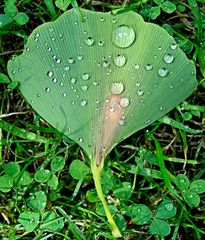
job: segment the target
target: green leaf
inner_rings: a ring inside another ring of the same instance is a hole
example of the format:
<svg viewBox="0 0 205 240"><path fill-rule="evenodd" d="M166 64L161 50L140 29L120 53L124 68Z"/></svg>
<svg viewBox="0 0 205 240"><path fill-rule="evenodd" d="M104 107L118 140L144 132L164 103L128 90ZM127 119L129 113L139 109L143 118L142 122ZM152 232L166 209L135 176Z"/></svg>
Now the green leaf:
<svg viewBox="0 0 205 240"><path fill-rule="evenodd" d="M14 19L19 25L23 25L27 23L29 20L29 18L27 14L22 12L21 12L17 13L17 14L14 18Z"/></svg>
<svg viewBox="0 0 205 240"><path fill-rule="evenodd" d="M60 216L55 213L56 212L49 211L48 212L44 212L42 216L42 220L43 224L40 226L43 227L46 231L53 232L58 232L63 229L64 225L64 221L62 217L58 217Z"/></svg>
<svg viewBox="0 0 205 240"><path fill-rule="evenodd" d="M161 6L162 10L167 13L169 14L174 12L176 9L176 5L173 3L169 1L166 1L162 3Z"/></svg>
<svg viewBox="0 0 205 240"><path fill-rule="evenodd" d="M6 75L2 73L0 73L0 83L10 83L10 81L7 75ZM0 16L0 23L1 21L1 14ZM0 26L1 28L1 24Z"/></svg>
<svg viewBox="0 0 205 240"><path fill-rule="evenodd" d="M6 175L7 175L11 178L12 178L16 177L19 173L20 172L20 168L18 164L15 162L11 162L5 165L5 171Z"/></svg>
<svg viewBox="0 0 205 240"><path fill-rule="evenodd" d="M115 189L113 193L114 193L114 194L118 199L127 200L131 197L132 193L132 186L130 182L124 182L121 184L123 185L116 188Z"/></svg>
<svg viewBox="0 0 205 240"><path fill-rule="evenodd" d="M25 211L23 212L19 215L18 221L23 225L23 226L27 232L33 232L37 227L39 223L39 219L40 219L39 213L29 211Z"/></svg>
<svg viewBox="0 0 205 240"><path fill-rule="evenodd" d="M40 169L42 170L38 170L35 174L34 177L37 182L44 183L48 181L51 175L51 174L50 170L46 169Z"/></svg>
<svg viewBox="0 0 205 240"><path fill-rule="evenodd" d="M13 21L11 17L5 14L0 14L0 29L2 29L9 24L13 22L11 21Z"/></svg>
<svg viewBox="0 0 205 240"><path fill-rule="evenodd" d="M72 8L52 23L47 23L35 29L29 38L24 53L8 62L8 71L11 79L20 81L20 89L23 95L36 111L53 126L75 141L83 148L90 158L96 160L98 164L111 150L115 145L135 132L147 126L164 115L190 95L197 85L194 65L177 46L175 41L165 30L154 24L145 23L140 15L130 11L116 16L113 22L113 15L109 13L97 13L82 9L81 10L86 19L83 23Z"/></svg>
<svg viewBox="0 0 205 240"><path fill-rule="evenodd" d="M4 175L0 177L0 191L5 192L9 192L12 188L13 184L13 180L10 176L6 175Z"/></svg>
<svg viewBox="0 0 205 240"><path fill-rule="evenodd" d="M163 3L165 1L163 0L153 0L153 2L159 5Z"/></svg>
<svg viewBox="0 0 205 240"><path fill-rule="evenodd" d="M104 205L100 203L100 204L97 205L96 210L97 214L101 215L102 216L106 216L105 211L103 206ZM110 205L108 206L110 211L112 215L116 214L117 210L118 211L116 206L114 205Z"/></svg>
<svg viewBox="0 0 205 240"><path fill-rule="evenodd" d="M165 219L170 218L176 215L176 208L173 203L169 200L164 200L157 208L156 213L156 217L158 218Z"/></svg>
<svg viewBox="0 0 205 240"><path fill-rule="evenodd" d="M24 172L18 183L19 184L25 186L26 186L30 184L32 180L29 172L25 171Z"/></svg>
<svg viewBox="0 0 205 240"><path fill-rule="evenodd" d="M10 17L14 17L17 13L18 11L16 7L12 1L7 0L5 3L4 11L6 15L8 15Z"/></svg>
<svg viewBox="0 0 205 240"><path fill-rule="evenodd" d="M53 172L57 172L62 170L64 168L65 164L65 160L64 158L60 156L56 156L56 157L52 159L51 164L51 169Z"/></svg>
<svg viewBox="0 0 205 240"><path fill-rule="evenodd" d="M194 181L193 181L190 186L190 191L194 192L198 194L201 194L205 192L205 180L199 179Z"/></svg>
<svg viewBox="0 0 205 240"><path fill-rule="evenodd" d="M152 20L154 20L160 15L161 11L159 6L155 6L157 7L152 7L151 9L150 16Z"/></svg>
<svg viewBox="0 0 205 240"><path fill-rule="evenodd" d="M53 173L48 181L48 185L52 190L56 190L58 186L58 179L56 175L54 174Z"/></svg>
<svg viewBox="0 0 205 240"><path fill-rule="evenodd" d="M60 9L64 11L66 11L71 2L70 0L56 0L55 3L56 6Z"/></svg>
<svg viewBox="0 0 205 240"><path fill-rule="evenodd" d="M36 192L31 196L27 199L27 202L30 208L34 211L42 211L44 210L46 206L47 200L46 194L42 191L37 191L39 192Z"/></svg>
<svg viewBox="0 0 205 240"><path fill-rule="evenodd" d="M149 223L151 219L152 215L151 211L150 210L146 205L142 204L138 204L131 206L128 213L126 214L128 215L132 218L133 222L139 225L144 225Z"/></svg>
<svg viewBox="0 0 205 240"><path fill-rule="evenodd" d="M178 174L176 177L176 184L179 189L183 191L183 190L187 190L189 188L190 182L187 176L182 174Z"/></svg>
<svg viewBox="0 0 205 240"><path fill-rule="evenodd" d="M200 202L200 199L199 195L192 190L187 190L187 191L183 193L183 195L185 199L185 200L190 207L193 208L191 207L196 207L198 206Z"/></svg>
<svg viewBox="0 0 205 240"><path fill-rule="evenodd" d="M89 168L82 161L78 160L73 160L70 166L69 171L70 174L74 179L79 180L83 179L89 172Z"/></svg>
<svg viewBox="0 0 205 240"><path fill-rule="evenodd" d="M86 193L86 199L90 202L95 202L99 201L99 198L95 189L91 189L93 190L88 190Z"/></svg>
<svg viewBox="0 0 205 240"><path fill-rule="evenodd" d="M153 220L149 227L150 233L154 235L163 236L168 236L170 234L171 230L171 229L168 223L163 220L159 219L158 220L157 218Z"/></svg>
<svg viewBox="0 0 205 240"><path fill-rule="evenodd" d="M9 89L12 90L16 88L18 86L19 82L18 81L14 81L10 83L7 85L8 90Z"/></svg>

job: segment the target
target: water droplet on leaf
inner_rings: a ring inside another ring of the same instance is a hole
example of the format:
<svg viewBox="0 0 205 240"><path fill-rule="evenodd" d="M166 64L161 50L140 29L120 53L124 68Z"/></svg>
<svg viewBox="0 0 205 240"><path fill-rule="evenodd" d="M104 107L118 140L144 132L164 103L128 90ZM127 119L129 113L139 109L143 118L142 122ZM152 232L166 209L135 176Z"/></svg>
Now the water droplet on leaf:
<svg viewBox="0 0 205 240"><path fill-rule="evenodd" d="M153 69L153 66L151 64L147 64L145 67L145 69L149 71Z"/></svg>
<svg viewBox="0 0 205 240"><path fill-rule="evenodd" d="M83 99L82 101L81 99L80 105L84 107L85 106L87 105L87 100Z"/></svg>
<svg viewBox="0 0 205 240"><path fill-rule="evenodd" d="M114 63L117 67L121 67L125 65L126 61L126 59L124 55L120 54L119 54L115 56L114 59Z"/></svg>
<svg viewBox="0 0 205 240"><path fill-rule="evenodd" d="M160 68L158 71L158 75L162 77L164 77L168 75L168 70L165 68Z"/></svg>
<svg viewBox="0 0 205 240"><path fill-rule="evenodd" d="M114 82L116 83L112 83L111 92L114 94L121 94L124 90L124 85L123 84L119 82Z"/></svg>
<svg viewBox="0 0 205 240"><path fill-rule="evenodd" d="M137 91L138 96L142 96L144 93L141 89Z"/></svg>
<svg viewBox="0 0 205 240"><path fill-rule="evenodd" d="M130 103L129 99L126 97L124 97L120 99L120 105L125 108L126 107L128 107Z"/></svg>
<svg viewBox="0 0 205 240"><path fill-rule="evenodd" d="M84 80L88 80L90 77L88 73L83 73L82 78Z"/></svg>
<svg viewBox="0 0 205 240"><path fill-rule="evenodd" d="M169 64L173 62L174 58L173 55L169 54L165 54L167 55L164 55L164 62Z"/></svg>
<svg viewBox="0 0 205 240"><path fill-rule="evenodd" d="M122 26L119 26L113 31L112 36L112 42L118 47L122 48L126 48L128 47L134 42L135 38L135 33L133 29L134 28L129 27L125 25L120 25Z"/></svg>
<svg viewBox="0 0 205 240"><path fill-rule="evenodd" d="M91 37L89 37L85 39L85 42L87 46L92 46L94 43L94 39Z"/></svg>

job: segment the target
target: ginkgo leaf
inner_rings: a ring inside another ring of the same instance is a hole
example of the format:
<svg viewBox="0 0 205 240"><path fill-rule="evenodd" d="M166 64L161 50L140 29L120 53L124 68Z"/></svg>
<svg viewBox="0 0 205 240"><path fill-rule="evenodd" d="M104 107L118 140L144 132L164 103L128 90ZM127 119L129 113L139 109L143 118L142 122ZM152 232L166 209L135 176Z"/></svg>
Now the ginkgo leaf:
<svg viewBox="0 0 205 240"><path fill-rule="evenodd" d="M110 13L93 12L82 9L81 11L84 16L84 21L81 20L74 10L69 10L53 22L46 23L36 28L30 36L24 53L8 62L8 70L11 80L20 82L20 90L23 95L36 111L50 124L78 143L98 167L115 145L135 132L145 127L160 118L189 96L195 88L197 84L194 65L180 49L174 39L162 28L154 24L144 22L141 16L134 12L128 12L114 16Z"/></svg>

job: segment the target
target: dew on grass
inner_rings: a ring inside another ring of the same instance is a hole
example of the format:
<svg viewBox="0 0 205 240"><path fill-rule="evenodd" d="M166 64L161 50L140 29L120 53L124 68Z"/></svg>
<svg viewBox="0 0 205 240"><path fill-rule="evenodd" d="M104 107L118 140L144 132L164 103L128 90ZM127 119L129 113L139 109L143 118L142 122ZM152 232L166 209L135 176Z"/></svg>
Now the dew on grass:
<svg viewBox="0 0 205 240"><path fill-rule="evenodd" d="M146 70L149 71L153 69L153 66L151 64L147 64L145 67Z"/></svg>
<svg viewBox="0 0 205 240"><path fill-rule="evenodd" d="M68 61L68 63L72 64L76 61L72 58L69 58Z"/></svg>
<svg viewBox="0 0 205 240"><path fill-rule="evenodd" d="M80 105L83 107L87 105L87 100L83 99L82 101L81 99Z"/></svg>
<svg viewBox="0 0 205 240"><path fill-rule="evenodd" d="M70 81L72 84L76 83L76 78L74 77L73 76L70 80Z"/></svg>
<svg viewBox="0 0 205 240"><path fill-rule="evenodd" d="M144 91L140 89L138 90L137 91L137 95L140 96L144 95Z"/></svg>
<svg viewBox="0 0 205 240"><path fill-rule="evenodd" d="M52 77L53 76L53 72L52 71L48 71L47 74L48 77Z"/></svg>
<svg viewBox="0 0 205 240"><path fill-rule="evenodd" d="M90 77L91 76L87 73L83 73L82 76L83 81L84 80L88 80Z"/></svg>

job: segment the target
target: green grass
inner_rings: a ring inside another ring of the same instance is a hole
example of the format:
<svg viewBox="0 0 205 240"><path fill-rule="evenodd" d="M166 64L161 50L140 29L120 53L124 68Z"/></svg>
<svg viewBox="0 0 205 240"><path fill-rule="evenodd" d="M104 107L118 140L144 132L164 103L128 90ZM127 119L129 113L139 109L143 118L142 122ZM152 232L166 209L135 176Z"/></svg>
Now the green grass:
<svg viewBox="0 0 205 240"><path fill-rule="evenodd" d="M205 217L204 213L205 193L204 179L205 175L205 153L204 136L205 108L204 104L205 72L205 58L204 20L205 7L202 0L170 1L167 6L163 5L163 1L109 1L105 3L98 1L78 1L78 5L94 11L109 11L120 12L134 10L142 14L146 21L154 22L165 28L178 41L179 45L189 58L195 62L197 69L198 88L187 101L181 104L166 116L145 129L133 135L115 148L107 157L102 175L102 186L111 211L125 239L173 239L203 239L205 234ZM14 55L18 55L23 49L27 38L34 28L46 21L53 20L64 12L55 5L55 1L35 1L25 0L15 2L15 7L7 2L5 13L8 24L0 28L0 235L2 239L80 239L113 239L101 204L97 196L92 177L89 160L78 145L52 128L31 109L17 89L17 84L9 82L6 66L9 59ZM67 8L76 7L75 0ZM0 8L0 14L4 12L4 3ZM25 13L16 17L19 12Z"/></svg>

